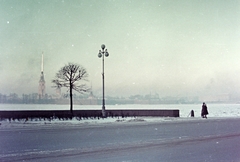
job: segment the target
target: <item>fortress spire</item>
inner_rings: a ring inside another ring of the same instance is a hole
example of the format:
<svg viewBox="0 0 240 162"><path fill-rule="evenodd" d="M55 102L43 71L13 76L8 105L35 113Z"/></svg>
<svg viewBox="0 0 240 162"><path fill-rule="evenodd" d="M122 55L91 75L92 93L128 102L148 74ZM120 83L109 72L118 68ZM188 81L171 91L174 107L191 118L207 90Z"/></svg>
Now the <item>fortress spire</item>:
<svg viewBox="0 0 240 162"><path fill-rule="evenodd" d="M43 66L44 68L43 63L43 54L42 52L42 56L41 71L39 83L39 86L38 91L39 99L43 99L45 95L45 83L44 74L43 70L44 72Z"/></svg>
<svg viewBox="0 0 240 162"><path fill-rule="evenodd" d="M42 73L44 69L43 64L43 52L42 54L42 63L41 67L41 71Z"/></svg>

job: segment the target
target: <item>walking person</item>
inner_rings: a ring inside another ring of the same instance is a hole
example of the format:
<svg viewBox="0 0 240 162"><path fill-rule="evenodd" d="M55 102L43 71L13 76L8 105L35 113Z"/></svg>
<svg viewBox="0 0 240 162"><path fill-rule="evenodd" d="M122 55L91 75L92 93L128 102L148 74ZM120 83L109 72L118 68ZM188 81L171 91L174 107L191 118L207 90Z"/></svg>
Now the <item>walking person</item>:
<svg viewBox="0 0 240 162"><path fill-rule="evenodd" d="M194 117L194 110L191 110L190 114L191 112L191 117Z"/></svg>
<svg viewBox="0 0 240 162"><path fill-rule="evenodd" d="M207 106L205 103L206 102L203 102L201 114L202 118L207 118L208 113Z"/></svg>

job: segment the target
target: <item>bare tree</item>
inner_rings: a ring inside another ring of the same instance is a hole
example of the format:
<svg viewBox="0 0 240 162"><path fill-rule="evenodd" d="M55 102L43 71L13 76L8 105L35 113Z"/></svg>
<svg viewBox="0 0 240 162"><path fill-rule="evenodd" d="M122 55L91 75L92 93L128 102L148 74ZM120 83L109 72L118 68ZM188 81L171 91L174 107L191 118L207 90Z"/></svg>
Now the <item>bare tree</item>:
<svg viewBox="0 0 240 162"><path fill-rule="evenodd" d="M72 96L73 98L72 91L74 90L80 93L88 92L89 90L89 89L86 84L84 84L81 82L79 81L87 81L88 74L85 68L80 65L72 63L69 63L63 67L57 72L54 80L51 82L55 84L54 88L60 88L65 87L68 89L70 96L70 108L71 114L73 111L73 101Z"/></svg>

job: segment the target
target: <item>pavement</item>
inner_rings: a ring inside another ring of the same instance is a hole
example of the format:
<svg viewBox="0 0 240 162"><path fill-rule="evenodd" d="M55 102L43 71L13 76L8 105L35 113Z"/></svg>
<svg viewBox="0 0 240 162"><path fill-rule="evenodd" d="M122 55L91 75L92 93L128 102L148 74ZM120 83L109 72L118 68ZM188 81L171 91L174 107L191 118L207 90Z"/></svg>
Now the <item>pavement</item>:
<svg viewBox="0 0 240 162"><path fill-rule="evenodd" d="M70 162L81 161L94 161L98 162L115 161L141 162L150 161L185 161L209 161L214 162L227 161L240 162L240 118L220 118L204 119L200 118L188 119L183 120L179 119L166 118L164 123L163 121L132 120L131 122L114 122L91 124L75 124L71 125L55 124L47 124L41 125L37 124L21 125L17 127L12 126L4 127L4 124L1 125L0 134L0 161L32 161L36 162L51 161L57 161L61 162L66 161Z"/></svg>

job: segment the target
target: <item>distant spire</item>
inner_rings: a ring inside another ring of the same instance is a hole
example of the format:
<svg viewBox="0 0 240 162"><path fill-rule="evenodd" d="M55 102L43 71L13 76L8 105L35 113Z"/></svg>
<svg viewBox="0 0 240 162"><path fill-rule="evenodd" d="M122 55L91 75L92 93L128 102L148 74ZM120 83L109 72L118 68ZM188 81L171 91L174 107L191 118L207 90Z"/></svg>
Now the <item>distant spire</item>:
<svg viewBox="0 0 240 162"><path fill-rule="evenodd" d="M91 80L91 85L90 94L90 98L93 98L94 97L92 89L92 82Z"/></svg>
<svg viewBox="0 0 240 162"><path fill-rule="evenodd" d="M39 83L39 90L38 95L39 93L39 99L43 99L45 95L45 82L43 70L44 70L43 67L43 52L42 54L42 58L41 69L41 73Z"/></svg>
<svg viewBox="0 0 240 162"><path fill-rule="evenodd" d="M41 72L45 71L44 70L43 63L43 51L42 53L42 61L41 68Z"/></svg>

